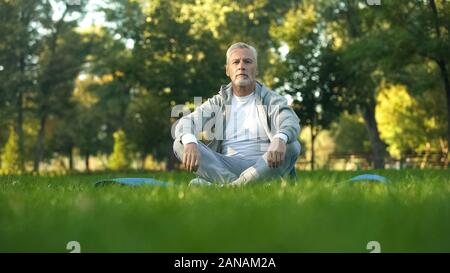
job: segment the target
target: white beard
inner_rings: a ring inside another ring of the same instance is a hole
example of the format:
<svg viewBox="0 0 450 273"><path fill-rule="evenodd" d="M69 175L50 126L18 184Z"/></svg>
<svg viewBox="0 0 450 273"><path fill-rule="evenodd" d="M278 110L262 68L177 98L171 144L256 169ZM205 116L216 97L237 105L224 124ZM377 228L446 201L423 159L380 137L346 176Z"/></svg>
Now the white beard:
<svg viewBox="0 0 450 273"><path fill-rule="evenodd" d="M251 84L251 80L248 78L244 79L239 79L235 81L235 83L237 86L241 86L242 87L247 86Z"/></svg>

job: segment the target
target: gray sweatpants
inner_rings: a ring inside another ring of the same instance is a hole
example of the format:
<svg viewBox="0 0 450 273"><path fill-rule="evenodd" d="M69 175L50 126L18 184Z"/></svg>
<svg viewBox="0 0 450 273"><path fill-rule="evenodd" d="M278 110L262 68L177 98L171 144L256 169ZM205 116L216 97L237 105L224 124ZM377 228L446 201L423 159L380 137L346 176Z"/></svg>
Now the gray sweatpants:
<svg viewBox="0 0 450 273"><path fill-rule="evenodd" d="M242 179L247 179L247 177L254 177L255 175L260 179L268 179L282 177L289 173L291 173L295 167L295 163L300 153L301 149L299 142L297 141L287 144L286 155L282 165L277 168L268 168L267 153L266 153L257 160L247 160L244 158L236 156L227 156L216 152L212 150L200 141L198 142L199 158L199 168L195 173L200 177L208 181L215 183L229 183L234 181L239 178ZM174 141L173 149L175 154L180 161L182 161L184 149L184 147L179 138Z"/></svg>

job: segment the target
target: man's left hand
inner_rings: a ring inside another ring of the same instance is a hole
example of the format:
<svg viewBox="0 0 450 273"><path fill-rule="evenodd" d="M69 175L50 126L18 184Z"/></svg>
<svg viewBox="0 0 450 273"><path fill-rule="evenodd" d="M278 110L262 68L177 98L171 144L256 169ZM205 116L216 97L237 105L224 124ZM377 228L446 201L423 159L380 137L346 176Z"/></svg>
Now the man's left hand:
<svg viewBox="0 0 450 273"><path fill-rule="evenodd" d="M271 168L276 168L280 166L281 166L284 161L286 153L286 144L281 138L275 137L272 141L269 147L267 152L268 166Z"/></svg>

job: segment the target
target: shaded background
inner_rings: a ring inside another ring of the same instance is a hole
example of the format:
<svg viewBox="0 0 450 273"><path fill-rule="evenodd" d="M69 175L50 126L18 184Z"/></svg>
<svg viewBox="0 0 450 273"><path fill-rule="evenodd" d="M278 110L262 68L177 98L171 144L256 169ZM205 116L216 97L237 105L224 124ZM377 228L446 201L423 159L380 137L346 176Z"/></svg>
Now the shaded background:
<svg viewBox="0 0 450 273"><path fill-rule="evenodd" d="M171 107L180 103L193 110L193 96L210 97L217 92L220 85L228 82L224 69L226 48L234 42L243 41L253 45L258 49L259 80L286 97L301 119L303 152L298 162L299 169L446 168L448 164L450 89L450 2L443 0L415 1L359 1L221 0L117 0L113 1L83 0L58 1L14 0L0 0L0 125L1 173L29 172L146 169L170 170L177 167L172 151L171 125L176 120L170 117Z"/></svg>

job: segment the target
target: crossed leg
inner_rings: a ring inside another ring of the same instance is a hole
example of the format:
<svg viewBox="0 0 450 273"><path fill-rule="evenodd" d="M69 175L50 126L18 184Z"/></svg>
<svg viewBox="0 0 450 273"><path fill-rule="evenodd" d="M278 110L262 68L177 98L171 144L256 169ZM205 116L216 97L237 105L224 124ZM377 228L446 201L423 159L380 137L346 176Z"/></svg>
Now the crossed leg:
<svg viewBox="0 0 450 273"><path fill-rule="evenodd" d="M277 168L268 168L267 152L255 162L243 159L244 158L223 155L212 150L201 142L198 143L199 159L199 165L198 169L195 173L200 177L211 182L219 183L223 184L232 183L236 185L245 184L251 181L259 179L263 180L285 176L289 172L295 167L295 163L301 151L301 147L297 141L287 144L286 155L282 165ZM174 142L173 149L176 156L181 162L183 157L184 147L180 140L176 139Z"/></svg>

